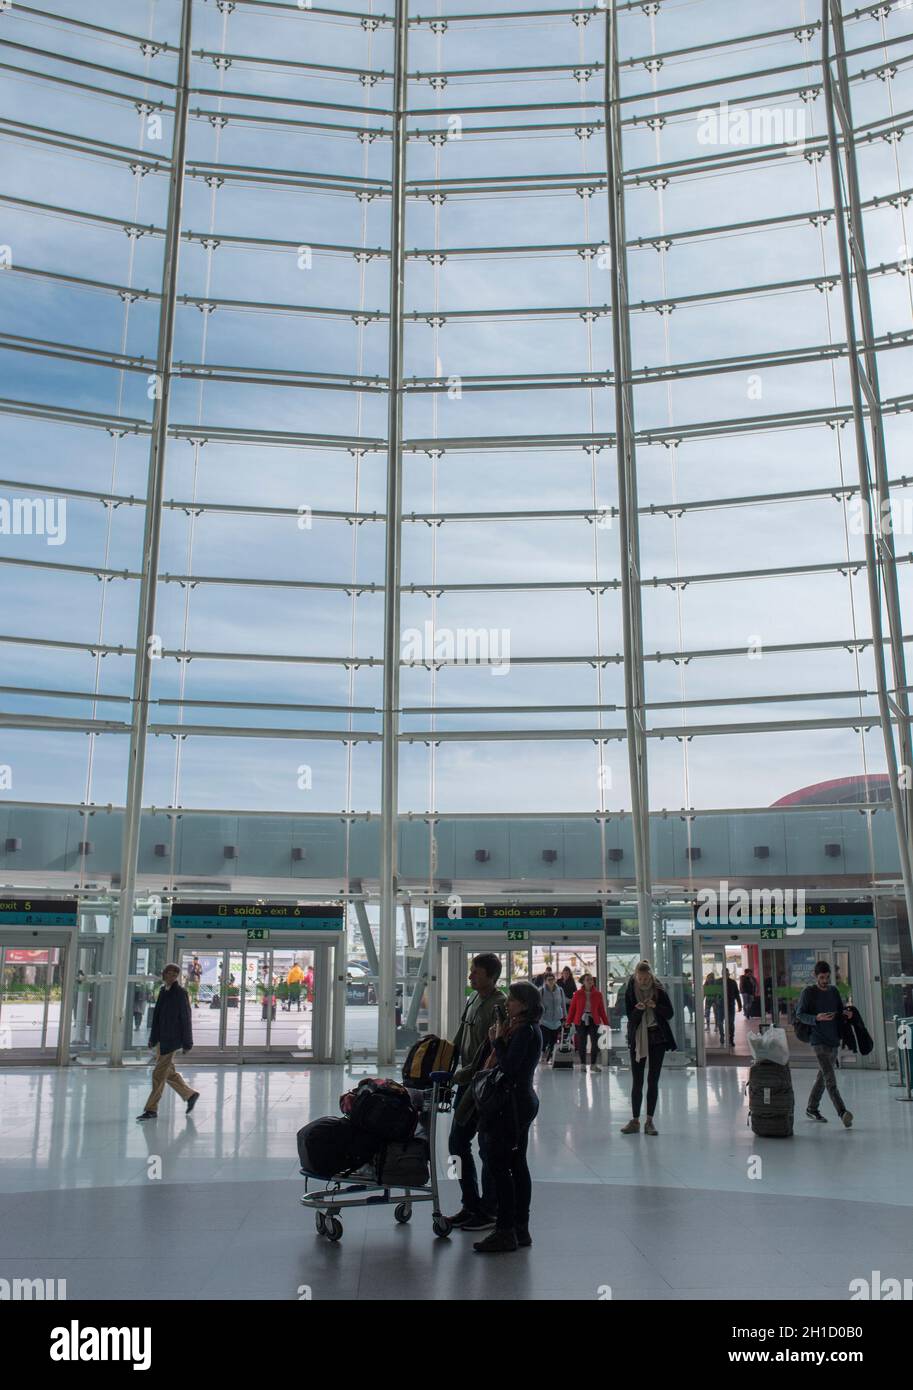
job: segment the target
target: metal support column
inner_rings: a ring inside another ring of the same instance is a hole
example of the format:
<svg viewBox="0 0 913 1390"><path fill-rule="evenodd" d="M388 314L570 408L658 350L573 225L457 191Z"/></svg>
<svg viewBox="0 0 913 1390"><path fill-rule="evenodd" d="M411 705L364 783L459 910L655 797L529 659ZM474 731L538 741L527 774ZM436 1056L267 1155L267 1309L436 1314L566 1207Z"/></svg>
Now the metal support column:
<svg viewBox="0 0 913 1390"><path fill-rule="evenodd" d="M354 907L359 931L370 971L375 977L379 977L379 961L367 912L366 904L360 900L355 900Z"/></svg>
<svg viewBox="0 0 913 1390"><path fill-rule="evenodd" d="M173 352L174 322L186 153L193 0L183 0L171 167L157 351L154 406L146 498L142 575L139 599L128 772L121 859L121 883L114 952L111 1063L117 1066L123 1061L126 987L133 922L135 887L142 808L152 662L149 649L154 632L161 531L165 455L167 443Z"/></svg>
<svg viewBox="0 0 913 1390"><path fill-rule="evenodd" d="M653 958L653 943L648 786L635 440L624 199L622 128L617 28L617 0L612 0L606 12L606 81L605 114L609 208L609 230L612 282L612 320L622 604L626 726L629 764L637 907L641 957Z"/></svg>
<svg viewBox="0 0 913 1390"><path fill-rule="evenodd" d="M386 507L383 702L382 743L382 808L380 873L381 908L379 938L378 1020L377 1063L390 1066L395 1058L395 1002L397 898L397 786L399 718L401 544L402 538L403 325L406 146L406 98L407 94L408 0L396 0L394 22L395 56L393 86L391 211L388 451Z"/></svg>
<svg viewBox="0 0 913 1390"><path fill-rule="evenodd" d="M901 614L893 536L883 420L857 164L841 0L822 0L822 67L829 152L834 196L835 224L846 329L855 441L864 524L863 529L878 704L897 836L908 927L913 942L913 790L900 787L900 769L907 784L913 774L913 761ZM886 666L883 606L887 616L894 688L889 685ZM857 331L856 304L860 313Z"/></svg>

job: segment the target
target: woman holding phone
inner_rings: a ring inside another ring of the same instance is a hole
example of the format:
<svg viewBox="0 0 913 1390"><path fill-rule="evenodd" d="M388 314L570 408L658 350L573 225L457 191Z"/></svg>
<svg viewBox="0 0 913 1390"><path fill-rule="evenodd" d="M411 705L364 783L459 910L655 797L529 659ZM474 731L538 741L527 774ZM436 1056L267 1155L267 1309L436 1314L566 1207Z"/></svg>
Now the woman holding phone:
<svg viewBox="0 0 913 1390"><path fill-rule="evenodd" d="M677 1045L669 1023L674 1011L670 999L653 972L649 961L642 960L637 965L628 983L625 994L625 1010L628 1021L628 1040L633 1078L632 1095L632 1118L622 1129L623 1135L640 1132L640 1114L643 1096L644 1073L649 1067L644 1133L653 1136L657 1134L654 1117L658 1096L659 1078L666 1050L676 1050Z"/></svg>
<svg viewBox="0 0 913 1390"><path fill-rule="evenodd" d="M489 1236L474 1244L474 1251L481 1253L511 1252L532 1245L529 1228L532 1185L527 1160L529 1132L539 1108L539 1098L533 1086L533 1077L542 1049L542 1036L539 1025L542 1009L539 992L530 982L519 982L510 987L507 999L507 1019L498 1018L491 1028L482 1066L487 1070L498 1069L505 1080L509 1099L505 1108L491 1119L479 1113L480 1149L494 1181L497 1204L496 1226Z"/></svg>

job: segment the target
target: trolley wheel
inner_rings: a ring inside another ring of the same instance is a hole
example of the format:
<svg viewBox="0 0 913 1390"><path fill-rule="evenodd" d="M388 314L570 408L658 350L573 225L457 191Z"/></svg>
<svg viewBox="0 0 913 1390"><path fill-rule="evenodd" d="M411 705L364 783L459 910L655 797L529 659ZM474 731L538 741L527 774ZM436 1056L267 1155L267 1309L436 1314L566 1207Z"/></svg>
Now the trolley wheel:
<svg viewBox="0 0 913 1390"><path fill-rule="evenodd" d="M433 1219L433 1229L434 1233L437 1237L444 1238L449 1237L453 1228L452 1223L446 1216L440 1216Z"/></svg>
<svg viewBox="0 0 913 1390"><path fill-rule="evenodd" d="M325 1228L325 1234L327 1239L331 1242L338 1242L341 1238L343 1234L343 1227L342 1223L338 1218L331 1216L326 1219Z"/></svg>
<svg viewBox="0 0 913 1390"><path fill-rule="evenodd" d="M326 1234L326 1215L322 1212L317 1212L315 1222L317 1233L322 1236Z"/></svg>
<svg viewBox="0 0 913 1390"><path fill-rule="evenodd" d="M411 1219L412 1215L412 1204L409 1202L401 1202L395 1207L394 1216L397 1223L404 1224L408 1223Z"/></svg>

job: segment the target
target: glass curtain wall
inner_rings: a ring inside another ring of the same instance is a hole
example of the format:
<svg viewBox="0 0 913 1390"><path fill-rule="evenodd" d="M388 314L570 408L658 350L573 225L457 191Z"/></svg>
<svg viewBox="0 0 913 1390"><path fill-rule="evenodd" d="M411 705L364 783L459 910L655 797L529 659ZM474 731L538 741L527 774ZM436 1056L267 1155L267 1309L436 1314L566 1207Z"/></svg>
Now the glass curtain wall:
<svg viewBox="0 0 913 1390"><path fill-rule="evenodd" d="M354 824L380 808L388 468L401 470L400 692L396 723L399 813L426 821L429 893L436 884L436 818L515 813L598 818L606 881L605 817L631 811L627 733L633 717L646 736L649 806L699 813L765 807L800 787L861 776L865 803L884 795L883 752L822 71L820 0L769 0L762 8L711 0L502 8L495 0L432 0L420 10L388 0L330 7L270 0L192 0L184 157L173 119L180 106L182 0L96 0L90 18L68 0L47 0L50 10L18 3L4 13L2 317L4 476L0 481L1 798L21 804L74 807L85 819L61 866L87 888L102 807L126 805L135 666L148 661L151 693L142 805L193 814L226 810L343 817L347 848ZM911 124L913 10L903 2L845 9L843 20L902 613L909 609L913 482L908 473L913 275ZM396 13L407 24L404 265L391 265ZM645 708L628 710L624 661L641 661L625 617L623 524L638 542ZM637 495L619 492L614 339L629 345ZM610 246L609 24L616 24L625 245ZM167 438L161 480L149 491L150 442L162 393L161 308L177 251ZM151 624L137 652L141 599L150 593L147 505L161 502ZM403 362L391 359L391 275L403 274ZM403 448L388 447L390 381L403 389ZM166 238L171 176L182 180L178 245ZM283 815L263 819L264 843L283 836ZM131 961L127 999L148 965Z"/></svg>

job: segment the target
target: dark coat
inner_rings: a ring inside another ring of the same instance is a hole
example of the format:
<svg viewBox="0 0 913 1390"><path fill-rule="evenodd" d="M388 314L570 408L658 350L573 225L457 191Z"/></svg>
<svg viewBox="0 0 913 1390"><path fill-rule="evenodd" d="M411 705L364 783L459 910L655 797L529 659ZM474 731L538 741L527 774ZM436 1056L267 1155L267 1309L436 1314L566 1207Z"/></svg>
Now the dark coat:
<svg viewBox="0 0 913 1390"><path fill-rule="evenodd" d="M874 1048L874 1043L856 1006L852 1005L853 1014L852 1019L841 1019L840 1030L841 1046L860 1053L864 1056L868 1055Z"/></svg>
<svg viewBox="0 0 913 1390"><path fill-rule="evenodd" d="M192 1016L189 996L184 988L176 983L169 988L162 987L159 992L153 1012L149 1043L151 1048L157 1044L162 1055L181 1049L188 1053L193 1046L192 1027Z"/></svg>
<svg viewBox="0 0 913 1390"><path fill-rule="evenodd" d="M655 1014L666 1050L672 1051L677 1050L677 1044L669 1022L674 1015L674 1010L668 995L664 989L658 987L656 993L656 1002ZM640 1012L636 1008L636 997L633 976L628 982L624 998L625 1011L628 1021L627 1041L629 1048L635 1046L637 1030L640 1022Z"/></svg>

